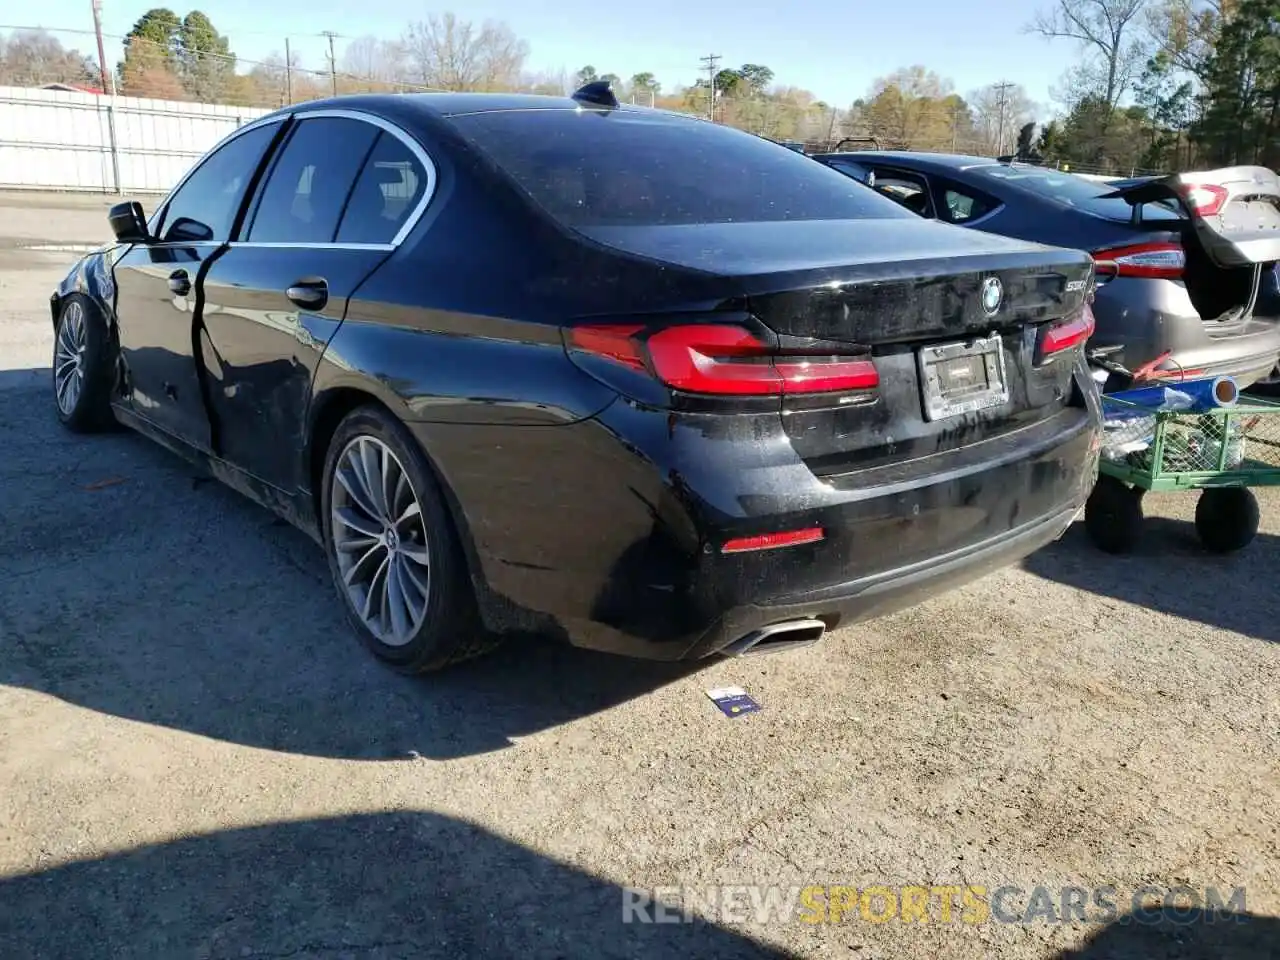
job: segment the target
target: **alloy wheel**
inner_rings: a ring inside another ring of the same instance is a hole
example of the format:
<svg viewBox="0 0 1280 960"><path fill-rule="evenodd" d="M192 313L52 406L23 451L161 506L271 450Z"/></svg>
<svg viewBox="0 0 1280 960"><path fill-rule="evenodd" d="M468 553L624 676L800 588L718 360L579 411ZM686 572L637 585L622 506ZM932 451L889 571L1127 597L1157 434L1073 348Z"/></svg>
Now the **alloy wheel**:
<svg viewBox="0 0 1280 960"><path fill-rule="evenodd" d="M340 577L354 611L374 637L388 646L403 646L413 639L426 617L430 595L430 563L425 524L420 502L402 462L385 442L366 434L355 438L345 446L334 468L330 499L332 544Z"/></svg>
<svg viewBox="0 0 1280 960"><path fill-rule="evenodd" d="M82 305L74 300L67 305L57 335L54 356L54 379L56 403L64 416L71 416L75 410L83 389L84 379L84 362L87 340L84 312Z"/></svg>

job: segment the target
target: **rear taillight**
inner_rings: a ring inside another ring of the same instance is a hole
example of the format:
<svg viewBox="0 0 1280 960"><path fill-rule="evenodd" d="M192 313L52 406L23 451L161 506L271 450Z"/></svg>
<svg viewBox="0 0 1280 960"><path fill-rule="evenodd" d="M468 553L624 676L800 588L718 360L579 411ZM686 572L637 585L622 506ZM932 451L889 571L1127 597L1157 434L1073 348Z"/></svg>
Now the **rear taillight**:
<svg viewBox="0 0 1280 960"><path fill-rule="evenodd" d="M645 370L669 387L686 393L719 396L772 396L876 390L880 381L873 361L867 357L779 353L744 327L725 324L689 324L662 328L645 337L641 327L625 325L581 325L570 330L570 347L603 357L637 370Z"/></svg>
<svg viewBox="0 0 1280 960"><path fill-rule="evenodd" d="M1229 197L1229 192L1221 186L1210 184L1195 185L1191 184L1184 184L1177 189L1185 203L1197 217L1205 217L1217 215L1225 205Z"/></svg>
<svg viewBox="0 0 1280 960"><path fill-rule="evenodd" d="M1095 328L1095 319L1090 305L1085 302L1077 314L1065 320L1043 328L1040 335L1037 353L1037 363L1043 363L1053 359L1067 351L1080 347L1092 336Z"/></svg>
<svg viewBox="0 0 1280 960"><path fill-rule="evenodd" d="M1180 279L1183 275L1186 261L1184 249L1177 243L1161 242L1131 245L1095 250L1092 255L1095 261L1114 263L1114 269L1104 270L1099 266L1099 274L1111 273L1118 276L1146 278Z"/></svg>

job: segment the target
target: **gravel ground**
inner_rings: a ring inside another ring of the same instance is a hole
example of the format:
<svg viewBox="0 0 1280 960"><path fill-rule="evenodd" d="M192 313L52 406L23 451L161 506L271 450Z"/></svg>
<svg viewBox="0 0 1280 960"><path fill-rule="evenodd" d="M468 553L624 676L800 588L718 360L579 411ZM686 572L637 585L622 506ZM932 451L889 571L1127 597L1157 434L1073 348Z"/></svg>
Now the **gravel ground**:
<svg viewBox="0 0 1280 960"><path fill-rule="evenodd" d="M24 248L101 240L105 199L0 195L0 955L18 957L749 957L1276 957L1280 948L1280 767L1280 600L1272 584L1280 553L1280 496L1263 496L1264 532L1246 553L1222 560L1199 551L1189 523L1193 498L1151 497L1148 541L1139 555L1117 560L1092 551L1077 528L1023 564L894 617L839 631L795 654L719 662L698 670L641 664L525 640L434 679L402 679L375 665L346 631L319 552L303 537L136 435L75 438L58 430L49 398L47 293L75 254ZM1001 915L1020 911L1040 886L1060 912L1064 887L1117 887L1116 908L1053 924L1041 909L1026 922L944 920L933 906L926 922L872 922L853 909L841 924L744 915L709 901L719 887L752 885L795 906L793 886L1016 886ZM1144 886L1246 891L1233 922L1125 923L1133 891ZM692 890L695 923L623 923L624 887ZM731 720L717 713L704 690L740 684L764 704L762 712Z"/></svg>

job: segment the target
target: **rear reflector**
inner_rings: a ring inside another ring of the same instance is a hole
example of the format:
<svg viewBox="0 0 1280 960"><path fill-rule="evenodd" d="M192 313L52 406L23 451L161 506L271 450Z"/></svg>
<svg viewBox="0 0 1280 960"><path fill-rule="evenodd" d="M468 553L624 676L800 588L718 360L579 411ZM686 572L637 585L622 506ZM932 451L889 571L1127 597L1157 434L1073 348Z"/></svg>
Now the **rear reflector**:
<svg viewBox="0 0 1280 960"><path fill-rule="evenodd" d="M728 554L775 549L820 541L824 538L824 532L821 526L793 531L736 538L725 542L720 549L723 554Z"/></svg>
<svg viewBox="0 0 1280 960"><path fill-rule="evenodd" d="M1038 354L1038 362L1045 362L1064 352L1083 345L1093 334L1095 327L1095 318L1090 305L1086 301L1077 314L1065 321L1047 327L1041 332Z"/></svg>
<svg viewBox="0 0 1280 960"><path fill-rule="evenodd" d="M771 396L876 390L879 385L878 373L871 358L831 355L786 354L777 352L744 327L726 324L686 324L661 328L645 338L641 327L625 325L583 325L570 329L570 346L651 374L668 387L689 393L718 396Z"/></svg>
<svg viewBox="0 0 1280 960"><path fill-rule="evenodd" d="M1100 267L1098 272L1103 275L1110 273L1119 276L1140 278L1177 279L1182 277L1186 262L1184 249L1177 243L1148 243L1096 250L1092 255L1095 261L1105 261L1115 265L1113 270L1105 270Z"/></svg>

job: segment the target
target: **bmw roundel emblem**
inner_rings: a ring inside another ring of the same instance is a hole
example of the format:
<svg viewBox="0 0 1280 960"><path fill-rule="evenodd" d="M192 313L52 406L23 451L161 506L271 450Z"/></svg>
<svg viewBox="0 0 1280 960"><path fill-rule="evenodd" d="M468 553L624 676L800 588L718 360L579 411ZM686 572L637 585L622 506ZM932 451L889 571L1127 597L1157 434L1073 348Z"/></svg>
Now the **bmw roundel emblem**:
<svg viewBox="0 0 1280 960"><path fill-rule="evenodd" d="M1000 280L994 276L986 279L983 283L981 291L981 297L983 309L988 316L994 316L999 310L1003 297L1003 289Z"/></svg>

